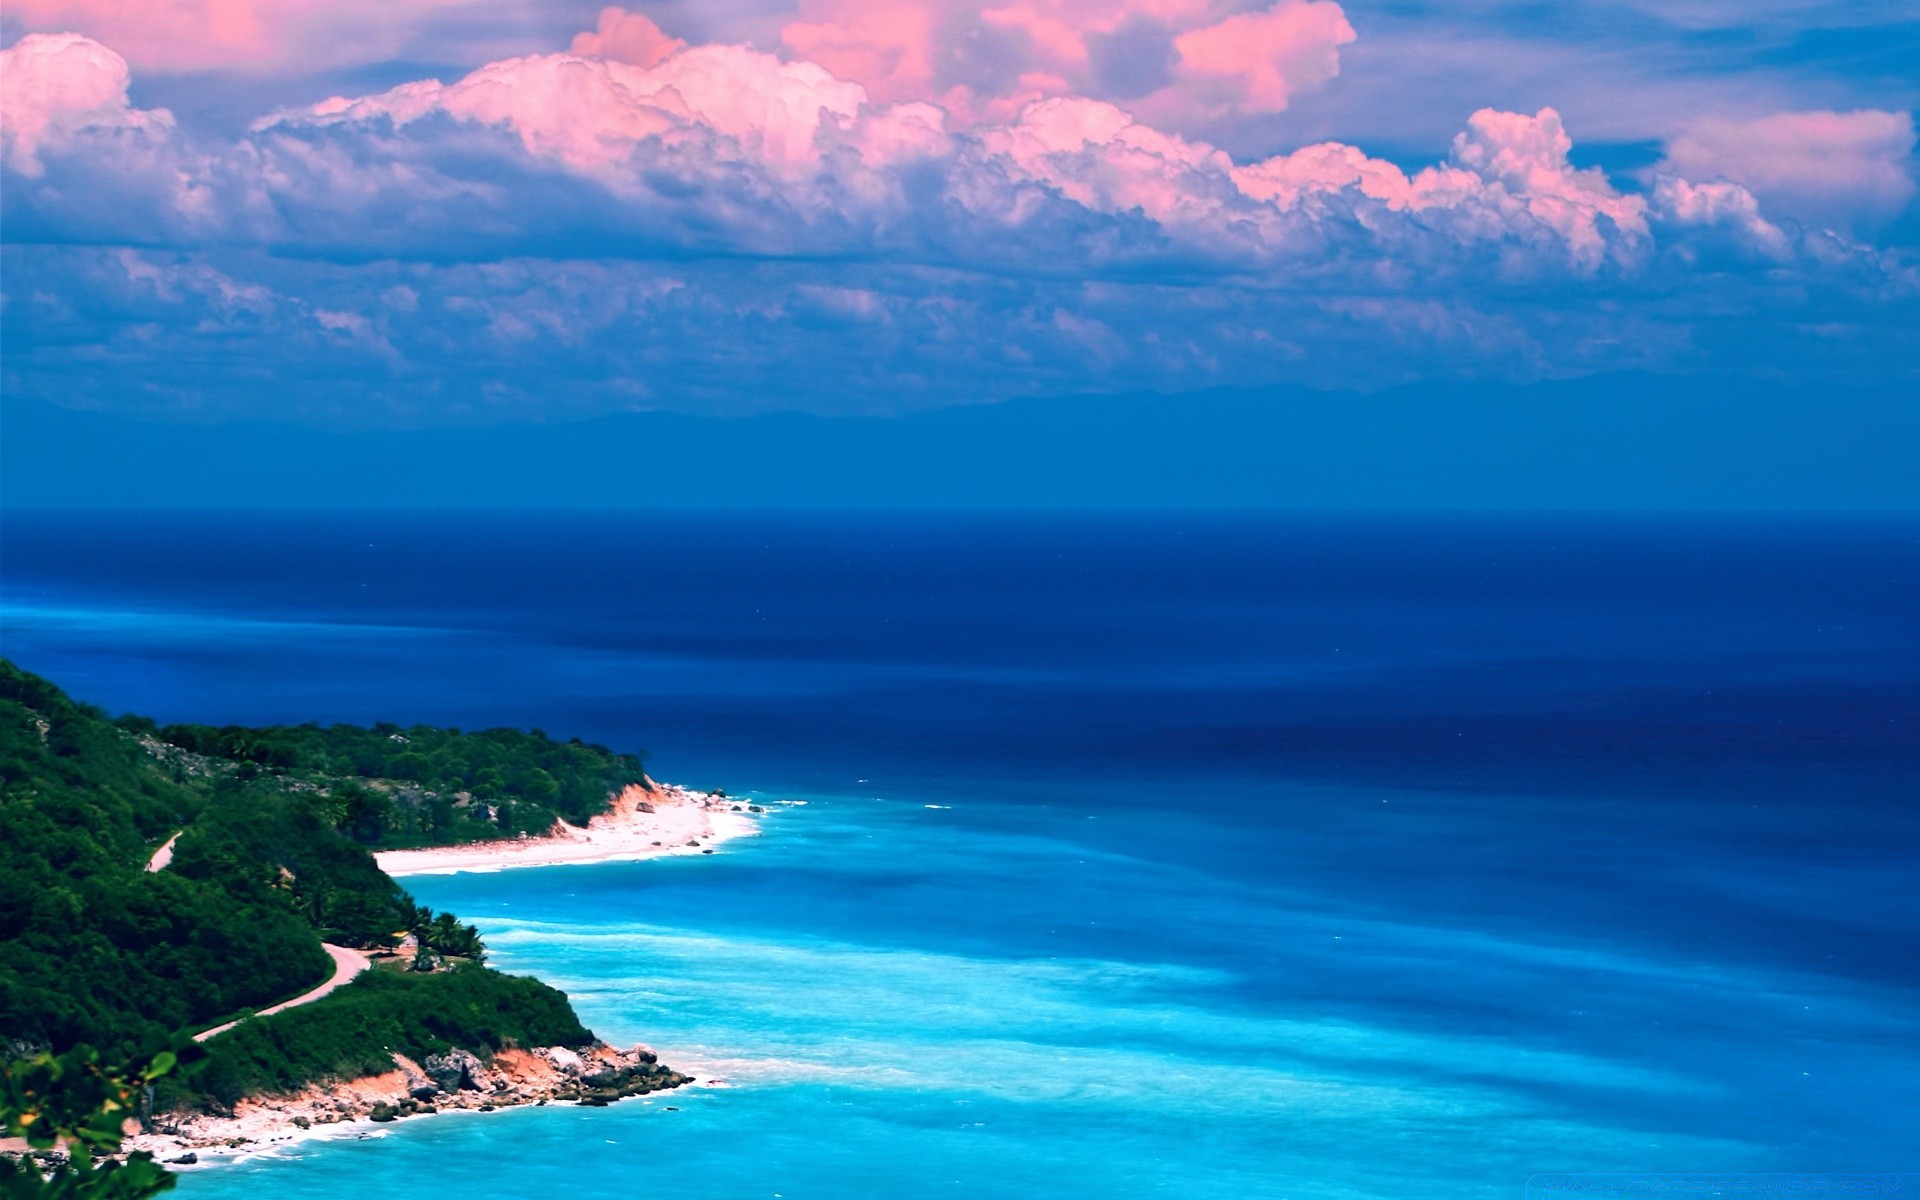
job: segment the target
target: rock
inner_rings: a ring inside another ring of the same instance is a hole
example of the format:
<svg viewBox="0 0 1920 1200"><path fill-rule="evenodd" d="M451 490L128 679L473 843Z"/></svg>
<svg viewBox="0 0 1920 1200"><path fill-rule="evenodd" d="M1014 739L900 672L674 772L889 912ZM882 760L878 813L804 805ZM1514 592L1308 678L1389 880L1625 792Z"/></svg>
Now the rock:
<svg viewBox="0 0 1920 1200"><path fill-rule="evenodd" d="M312 1123L311 1119L305 1116L295 1116L292 1121L293 1125L301 1129L307 1129L311 1128Z"/></svg>
<svg viewBox="0 0 1920 1200"><path fill-rule="evenodd" d="M413 1100L423 1102L431 1101L436 1094L441 1090L439 1086L433 1083L428 1083L410 1088L408 1093Z"/></svg>
<svg viewBox="0 0 1920 1200"><path fill-rule="evenodd" d="M175 1158L168 1160L169 1165L195 1165L199 1161L197 1155L193 1152L189 1151Z"/></svg>
<svg viewBox="0 0 1920 1200"><path fill-rule="evenodd" d="M450 1093L462 1090L479 1091L492 1090L492 1080L485 1064L476 1056L465 1050L456 1048L444 1054L427 1056L422 1063L425 1072L441 1090Z"/></svg>
<svg viewBox="0 0 1920 1200"><path fill-rule="evenodd" d="M393 1106L385 1103L379 1103L374 1105L368 1115L370 1120L381 1123L391 1122L397 1119L399 1114Z"/></svg>

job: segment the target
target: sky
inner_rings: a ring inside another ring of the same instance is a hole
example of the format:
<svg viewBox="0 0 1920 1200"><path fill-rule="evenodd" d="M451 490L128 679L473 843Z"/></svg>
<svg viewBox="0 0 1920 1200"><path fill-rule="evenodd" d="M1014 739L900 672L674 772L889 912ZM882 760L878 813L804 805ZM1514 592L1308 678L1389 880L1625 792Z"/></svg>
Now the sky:
<svg viewBox="0 0 1920 1200"><path fill-rule="evenodd" d="M1694 381L1717 396L1760 385L1818 396L1920 392L1920 210L1914 110L1920 103L1920 14L1909 0L1011 0L671 0L625 8L540 0L11 0L0 17L1 394L7 402L170 422L278 422L331 430L429 429L574 421L620 414L882 416L1041 397L1156 394L1171 399L1301 388L1343 396L1636 377Z"/></svg>

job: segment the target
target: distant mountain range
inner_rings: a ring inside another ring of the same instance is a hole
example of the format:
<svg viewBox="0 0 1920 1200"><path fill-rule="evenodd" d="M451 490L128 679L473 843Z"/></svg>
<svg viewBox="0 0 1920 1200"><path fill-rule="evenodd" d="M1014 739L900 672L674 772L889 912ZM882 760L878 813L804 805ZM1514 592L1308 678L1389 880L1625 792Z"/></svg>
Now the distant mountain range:
<svg viewBox="0 0 1920 1200"><path fill-rule="evenodd" d="M1532 385L1422 385L1374 395L1306 391L1027 399L890 416L826 417L780 412L727 419L645 411L570 422L408 430L327 430L245 420L215 424L141 421L9 398L0 417L0 500L11 506L873 506L1572 509L1907 509L1920 507L1920 385L1907 392L1793 388L1721 379L1619 376Z"/></svg>

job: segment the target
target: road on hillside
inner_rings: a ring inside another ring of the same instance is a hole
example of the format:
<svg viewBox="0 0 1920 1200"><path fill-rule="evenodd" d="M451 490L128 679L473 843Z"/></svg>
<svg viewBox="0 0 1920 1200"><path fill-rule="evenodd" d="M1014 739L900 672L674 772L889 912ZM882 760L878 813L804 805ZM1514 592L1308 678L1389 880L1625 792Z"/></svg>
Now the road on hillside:
<svg viewBox="0 0 1920 1200"><path fill-rule="evenodd" d="M319 1000L370 967L371 960L360 951L323 942L323 947L335 963L335 969L330 979L314 989L290 1000L259 1011L256 1016L266 1016ZM236 1020L209 1029L194 1035L193 1041L202 1043L242 1022Z"/></svg>

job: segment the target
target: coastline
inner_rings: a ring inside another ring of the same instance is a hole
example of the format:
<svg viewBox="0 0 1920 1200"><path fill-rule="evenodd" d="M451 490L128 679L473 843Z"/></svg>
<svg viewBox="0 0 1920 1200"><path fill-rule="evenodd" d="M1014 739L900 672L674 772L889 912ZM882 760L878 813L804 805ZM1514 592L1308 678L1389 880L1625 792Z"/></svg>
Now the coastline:
<svg viewBox="0 0 1920 1200"><path fill-rule="evenodd" d="M146 1151L170 1166L211 1165L274 1152L314 1138L373 1137L383 1125L417 1115L563 1103L599 1107L617 1100L691 1085L696 1079L662 1064L645 1045L623 1051L598 1043L581 1051L556 1046L500 1050L487 1061L460 1048L418 1063L396 1053L393 1070L379 1074L310 1085L293 1092L242 1097L230 1113L157 1114L147 1129L126 1138L122 1152ZM644 860L661 856L711 853L722 842L759 833L760 805L649 779L621 790L607 812L579 828L560 821L548 836L376 853L376 863L391 877Z"/></svg>
<svg viewBox="0 0 1920 1200"><path fill-rule="evenodd" d="M312 1084L293 1092L243 1097L229 1114L156 1114L148 1128L125 1138L119 1153L145 1151L164 1164L179 1166L210 1165L210 1160L232 1161L285 1148L313 1138L368 1137L378 1127L411 1117L460 1111L485 1112L512 1107L568 1102L591 1107L693 1084L695 1079L660 1064L652 1051L641 1045L624 1051L598 1044L578 1050L558 1046L496 1051L489 1062L459 1048L418 1062L396 1053L393 1071L325 1084Z"/></svg>
<svg viewBox="0 0 1920 1200"><path fill-rule="evenodd" d="M613 799L611 810L579 828L560 820L548 836L378 852L374 858L385 874L397 878L413 875L495 871L510 868L634 861L669 855L706 853L727 840L759 833L760 806L715 794L649 780L628 786Z"/></svg>

